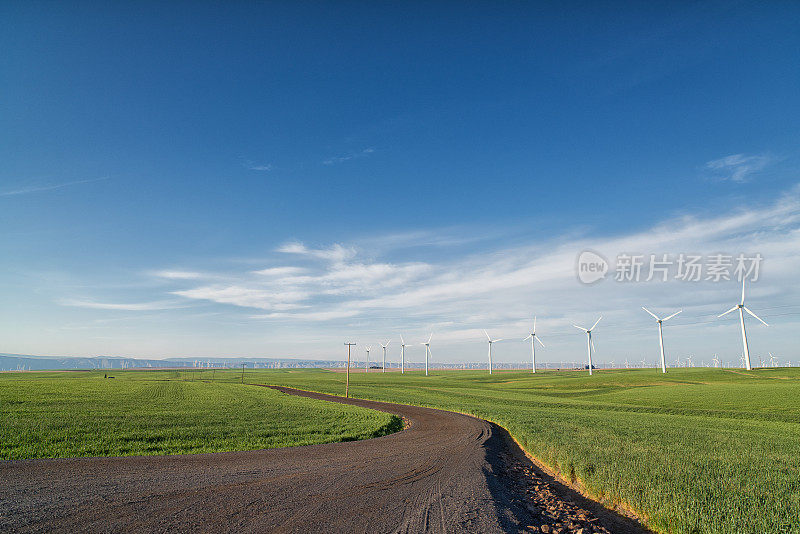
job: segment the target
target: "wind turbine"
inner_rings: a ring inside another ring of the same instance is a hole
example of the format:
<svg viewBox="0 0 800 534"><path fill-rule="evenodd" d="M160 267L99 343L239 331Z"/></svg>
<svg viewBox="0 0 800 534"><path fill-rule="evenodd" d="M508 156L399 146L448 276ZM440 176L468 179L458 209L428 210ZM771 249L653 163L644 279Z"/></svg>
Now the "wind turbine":
<svg viewBox="0 0 800 534"><path fill-rule="evenodd" d="M425 375L428 376L428 364L430 352L430 343L432 338L432 334L431 332L428 342L424 343L421 344L425 346Z"/></svg>
<svg viewBox="0 0 800 534"><path fill-rule="evenodd" d="M769 353L770 359L770 363L772 367L778 367L778 363L776 359L774 357L770 351Z"/></svg>
<svg viewBox="0 0 800 534"><path fill-rule="evenodd" d="M668 320L681 313L682 309L669 316L662 319L657 316L652 312L643 306L642 305L642 309L652 316L656 320L658 325L659 339L661 360L662 370L663 373L666 373L666 365L664 348L663 339L662 326L663 322Z"/></svg>
<svg viewBox="0 0 800 534"><path fill-rule="evenodd" d="M719 361L716 354L715 353L713 360L715 369L719 367Z"/></svg>
<svg viewBox="0 0 800 534"><path fill-rule="evenodd" d="M742 294L740 303L717 317L722 317L738 309L740 318L740 323L742 336L743 352L744 358L747 370L751 370L750 355L747 341L744 317L744 310L766 326L770 326L750 310L744 305L745 299L745 278L742 281Z"/></svg>
<svg viewBox="0 0 800 534"><path fill-rule="evenodd" d="M369 355L371 348L371 346L366 346L365 348L366 352L365 371L366 372L368 372L369 366Z"/></svg>
<svg viewBox="0 0 800 534"><path fill-rule="evenodd" d="M693 367L693 363L692 360L693 355L689 355L687 358L687 367Z"/></svg>
<svg viewBox="0 0 800 534"><path fill-rule="evenodd" d="M523 341L529 339L531 340L532 360L532 372L535 373L536 371L535 348L535 341L538 341L542 347L546 347L543 343L537 336L535 331L536 327L536 316L534 316L533 330Z"/></svg>
<svg viewBox="0 0 800 534"><path fill-rule="evenodd" d="M587 348L588 352L589 372L590 377L593 373L592 364L592 353L594 349L591 332L595 328L602 318L602 315L594 324L591 328L588 329L575 325L572 326L584 331L587 335Z"/></svg>
<svg viewBox="0 0 800 534"><path fill-rule="evenodd" d="M489 374L492 374L492 344L496 342L502 341L502 339L500 338L493 340L485 330L483 330L488 340L488 352L489 370Z"/></svg>
<svg viewBox="0 0 800 534"><path fill-rule="evenodd" d="M380 345L383 350L383 372L387 371L386 370L386 351L389 344L391 340L389 340L384 344Z"/></svg>
<svg viewBox="0 0 800 534"><path fill-rule="evenodd" d="M400 335L401 341L401 374L404 374L404 350L407 345L404 342L402 335Z"/></svg>

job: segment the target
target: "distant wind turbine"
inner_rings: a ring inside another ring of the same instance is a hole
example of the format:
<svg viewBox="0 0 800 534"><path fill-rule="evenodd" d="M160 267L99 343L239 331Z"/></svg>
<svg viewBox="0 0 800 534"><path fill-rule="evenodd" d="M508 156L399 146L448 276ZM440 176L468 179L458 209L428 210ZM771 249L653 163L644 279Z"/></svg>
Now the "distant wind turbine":
<svg viewBox="0 0 800 534"><path fill-rule="evenodd" d="M771 352L769 352L770 360L770 365L773 367L778 367L778 363L776 359L774 357Z"/></svg>
<svg viewBox="0 0 800 534"><path fill-rule="evenodd" d="M502 341L502 338L494 339L494 341L484 329L484 332L488 340L488 354L489 370L489 374L492 374L492 344L496 342Z"/></svg>
<svg viewBox="0 0 800 534"><path fill-rule="evenodd" d="M744 313L745 311L766 326L770 326L753 312L745 306L745 278L742 281L742 293L740 303L717 317L722 317L738 309L739 313L743 348L743 354L747 370L752 370L744 320Z"/></svg>
<svg viewBox="0 0 800 534"><path fill-rule="evenodd" d="M713 358L714 366L716 368L718 368L720 363L718 359L716 353Z"/></svg>
<svg viewBox="0 0 800 534"><path fill-rule="evenodd" d="M674 317L682 312L682 309L662 319L657 316L652 312L643 306L642 305L642 309L652 316L656 320L658 325L659 339L661 360L662 372L666 374L666 364L664 346L663 339L662 326L663 322L668 320Z"/></svg>
<svg viewBox="0 0 800 534"><path fill-rule="evenodd" d="M366 372L368 372L369 366L369 355L371 348L371 346L366 346L365 348L366 352L365 371Z"/></svg>
<svg viewBox="0 0 800 534"><path fill-rule="evenodd" d="M389 344L391 340L386 340L388 341L384 344L380 345L383 350L383 369L382 367L383 372L386 372L386 351Z"/></svg>
<svg viewBox="0 0 800 534"><path fill-rule="evenodd" d="M587 329L573 324L574 327L584 331L587 335L587 349L588 353L589 373L590 377L593 373L592 364L592 353L594 349L592 338L592 332L602 318L602 315L594 324L591 328Z"/></svg>
<svg viewBox="0 0 800 534"><path fill-rule="evenodd" d="M401 374L404 374L404 364L405 360L404 359L404 350L407 345L404 342L402 335L400 335L401 343Z"/></svg>
<svg viewBox="0 0 800 534"><path fill-rule="evenodd" d="M428 366L430 351L430 345L432 337L432 333L431 332L428 342L423 343L421 344L425 346L425 375L428 376Z"/></svg>
<svg viewBox="0 0 800 534"><path fill-rule="evenodd" d="M535 348L535 341L539 342L544 349L545 346L536 334L536 316L534 316L533 328L532 332L522 341L529 339L531 340L532 362L532 372L535 373L536 371Z"/></svg>

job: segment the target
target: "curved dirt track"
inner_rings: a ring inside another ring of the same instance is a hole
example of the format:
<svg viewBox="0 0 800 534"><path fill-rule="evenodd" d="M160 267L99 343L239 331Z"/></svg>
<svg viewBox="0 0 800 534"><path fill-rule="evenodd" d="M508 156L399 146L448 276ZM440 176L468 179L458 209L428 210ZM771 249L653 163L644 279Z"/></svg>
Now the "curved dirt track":
<svg viewBox="0 0 800 534"><path fill-rule="evenodd" d="M485 421L460 414L424 408L336 397L275 387L283 392L372 408L397 414L410 421L410 429L390 435L365 441L242 452L190 455L10 461L0 462L0 532L82 531L101 532L171 532L175 531L242 532L566 532L642 532L634 522L606 511L550 478L532 465L503 430Z"/></svg>

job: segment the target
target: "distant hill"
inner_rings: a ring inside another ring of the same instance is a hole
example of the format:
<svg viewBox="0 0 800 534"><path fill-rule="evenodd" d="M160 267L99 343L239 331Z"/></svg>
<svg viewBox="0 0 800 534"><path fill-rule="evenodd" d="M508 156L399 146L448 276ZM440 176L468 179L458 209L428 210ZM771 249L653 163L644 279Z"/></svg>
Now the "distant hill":
<svg viewBox="0 0 800 534"><path fill-rule="evenodd" d="M145 359L118 357L78 357L36 356L0 353L0 371L29 370L65 370L100 369L167 368L184 367L188 368L201 367L212 367L216 368L239 367L244 363L248 368L316 368L339 367L345 366L343 361L314 360L257 358L232 358L192 359L173 358L160 360L156 359Z"/></svg>

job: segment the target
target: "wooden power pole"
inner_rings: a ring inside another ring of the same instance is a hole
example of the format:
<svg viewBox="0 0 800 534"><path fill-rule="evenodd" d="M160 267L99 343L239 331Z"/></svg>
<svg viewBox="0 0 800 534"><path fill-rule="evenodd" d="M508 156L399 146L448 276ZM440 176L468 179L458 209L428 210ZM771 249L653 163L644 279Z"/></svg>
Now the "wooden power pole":
<svg viewBox="0 0 800 534"><path fill-rule="evenodd" d="M344 343L348 348L348 354L346 372L346 398L349 398L349 381L350 367L350 363L351 347L356 345L356 343Z"/></svg>

